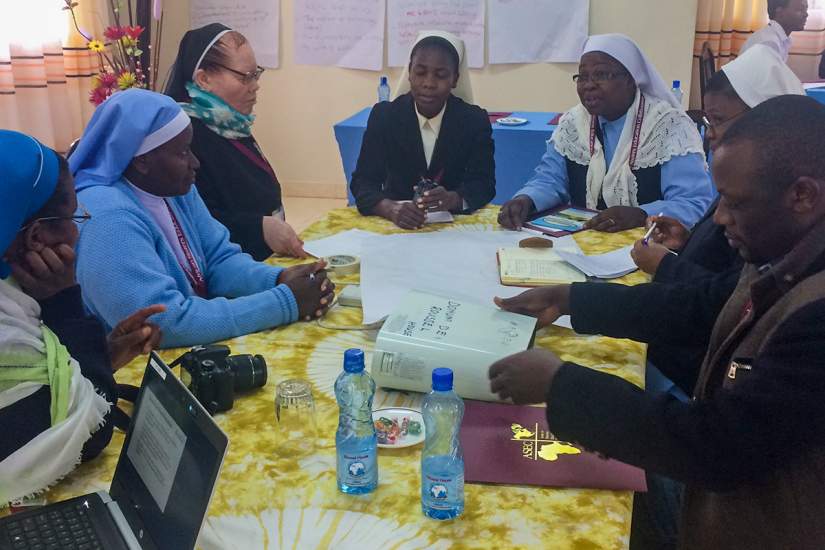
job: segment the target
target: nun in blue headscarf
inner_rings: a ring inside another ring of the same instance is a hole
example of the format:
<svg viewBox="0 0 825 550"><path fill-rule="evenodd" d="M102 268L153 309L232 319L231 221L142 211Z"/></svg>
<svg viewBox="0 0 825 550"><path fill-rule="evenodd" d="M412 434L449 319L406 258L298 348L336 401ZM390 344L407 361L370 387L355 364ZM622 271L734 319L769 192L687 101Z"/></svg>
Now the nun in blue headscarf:
<svg viewBox="0 0 825 550"><path fill-rule="evenodd" d="M84 312L74 274L76 225L88 217L78 213L73 182L65 160L30 136L0 129L0 331L0 424L3 428L0 451L0 503L40 492L71 471L79 461L95 457L108 443L113 432L108 413L117 393L112 368L120 366L160 339L157 330L144 322L157 308L141 312L122 323L108 337L99 321Z"/></svg>
<svg viewBox="0 0 825 550"><path fill-rule="evenodd" d="M77 271L86 307L109 326L129 311L155 303L166 305L166 312L155 318L163 333L162 347L180 347L217 341L322 315L332 302L334 285L327 279L321 262L284 269L257 262L228 240L228 230L212 217L193 185L198 162L189 149L193 131L188 117L172 98L137 88L115 94L97 108L70 160L80 200L93 217L80 230Z"/></svg>

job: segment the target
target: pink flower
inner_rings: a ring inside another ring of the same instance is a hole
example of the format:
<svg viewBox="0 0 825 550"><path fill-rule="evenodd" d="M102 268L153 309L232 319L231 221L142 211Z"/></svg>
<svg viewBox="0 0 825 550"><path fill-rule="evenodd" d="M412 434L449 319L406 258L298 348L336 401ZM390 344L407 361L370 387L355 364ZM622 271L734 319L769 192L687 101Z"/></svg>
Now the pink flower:
<svg viewBox="0 0 825 550"><path fill-rule="evenodd" d="M123 37L126 33L126 27L109 26L104 32L104 36L109 40L114 41L118 40Z"/></svg>
<svg viewBox="0 0 825 550"><path fill-rule="evenodd" d="M100 82L100 86L104 88L113 88L117 86L117 77L113 73L105 72L101 72L98 76Z"/></svg>
<svg viewBox="0 0 825 550"><path fill-rule="evenodd" d="M127 36L133 40L137 40L140 36L144 30L144 28L140 26L128 26L123 28L126 36Z"/></svg>
<svg viewBox="0 0 825 550"><path fill-rule="evenodd" d="M89 101L95 105L99 105L108 98L111 93L111 89L102 87L98 87L91 90L89 96Z"/></svg>

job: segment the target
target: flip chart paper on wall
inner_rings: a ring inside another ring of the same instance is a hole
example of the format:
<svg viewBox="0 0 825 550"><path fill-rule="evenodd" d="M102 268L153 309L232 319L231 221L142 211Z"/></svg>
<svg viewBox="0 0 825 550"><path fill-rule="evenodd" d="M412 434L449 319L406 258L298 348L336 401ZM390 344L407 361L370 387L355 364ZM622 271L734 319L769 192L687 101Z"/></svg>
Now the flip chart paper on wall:
<svg viewBox="0 0 825 550"><path fill-rule="evenodd" d="M192 29L216 22L222 23L239 32L247 38L255 52L258 64L268 68L278 68L279 60L280 0L191 0L190 9L190 23Z"/></svg>
<svg viewBox="0 0 825 550"><path fill-rule="evenodd" d="M484 64L485 19L485 0L387 0L388 50L388 66L402 66L408 64L410 49L419 32L423 30L441 30L451 32L464 40L469 67L482 68Z"/></svg>
<svg viewBox="0 0 825 550"><path fill-rule="evenodd" d="M341 67L357 69L379 70L383 67L385 0L295 0L294 6L295 52L295 62L300 64L321 65L335 65Z"/></svg>
<svg viewBox="0 0 825 550"><path fill-rule="evenodd" d="M589 0L489 0L489 63L578 62L589 31Z"/></svg>

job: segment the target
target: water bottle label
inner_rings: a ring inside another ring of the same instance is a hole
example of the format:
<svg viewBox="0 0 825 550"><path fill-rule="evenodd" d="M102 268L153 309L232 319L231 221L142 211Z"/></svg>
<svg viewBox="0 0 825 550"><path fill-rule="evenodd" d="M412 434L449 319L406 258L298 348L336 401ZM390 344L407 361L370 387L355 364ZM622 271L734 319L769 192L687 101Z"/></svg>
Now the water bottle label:
<svg viewBox="0 0 825 550"><path fill-rule="evenodd" d="M460 475L453 477L444 477L427 474L423 475L424 481L424 498L426 506L439 510L446 510L454 508L457 502L463 502L464 498L464 476L462 472Z"/></svg>
<svg viewBox="0 0 825 550"><path fill-rule="evenodd" d="M338 472L339 480L346 485L354 487L367 486L374 483L376 478L376 453L374 452L364 452L354 453L342 452L338 454Z"/></svg>

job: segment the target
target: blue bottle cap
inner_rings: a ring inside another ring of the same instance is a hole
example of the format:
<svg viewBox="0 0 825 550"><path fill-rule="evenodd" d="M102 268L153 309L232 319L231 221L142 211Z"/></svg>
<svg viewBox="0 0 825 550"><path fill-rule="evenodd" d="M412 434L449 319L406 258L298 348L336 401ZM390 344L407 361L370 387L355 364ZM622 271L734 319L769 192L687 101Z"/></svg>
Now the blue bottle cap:
<svg viewBox="0 0 825 550"><path fill-rule="evenodd" d="M380 83L381 85L385 85L388 84L388 77L386 76L381 76L380 79Z"/></svg>
<svg viewBox="0 0 825 550"><path fill-rule="evenodd" d="M353 348L346 350L344 357L344 371L351 373L356 373L364 371L365 365L364 353L361 349Z"/></svg>
<svg viewBox="0 0 825 550"><path fill-rule="evenodd" d="M673 83L672 87L676 89L680 89L681 87L681 81L679 80L674 80Z"/></svg>
<svg viewBox="0 0 825 550"><path fill-rule="evenodd" d="M432 373L432 388L436 391L450 391L453 387L453 371L448 368L435 368Z"/></svg>

